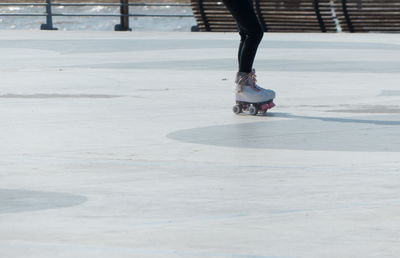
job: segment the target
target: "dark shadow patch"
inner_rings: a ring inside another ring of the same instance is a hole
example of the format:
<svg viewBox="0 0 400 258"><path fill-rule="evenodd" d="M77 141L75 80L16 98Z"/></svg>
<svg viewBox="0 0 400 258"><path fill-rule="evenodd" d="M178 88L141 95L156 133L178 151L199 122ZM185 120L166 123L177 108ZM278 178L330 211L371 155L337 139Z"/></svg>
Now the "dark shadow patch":
<svg viewBox="0 0 400 258"><path fill-rule="evenodd" d="M342 109L327 110L327 112L352 113L360 113L379 114L395 114L400 113L400 108L399 106L395 106L375 105L366 105L364 106L349 106L348 108Z"/></svg>
<svg viewBox="0 0 400 258"><path fill-rule="evenodd" d="M93 98L97 99L112 98L123 97L119 95L94 94L3 94L5 95L0 95L0 98L7 99L43 99L64 98Z"/></svg>
<svg viewBox="0 0 400 258"><path fill-rule="evenodd" d="M66 193L52 192L36 191L22 190L0 189L0 213L8 213L27 212L32 211L52 209L56 209L68 207L77 206L87 202L87 198L84 196Z"/></svg>
<svg viewBox="0 0 400 258"><path fill-rule="evenodd" d="M167 135L170 139L191 143L242 148L277 149L302 150L335 151L385 152L400 152L400 145L397 141L400 137L400 116L390 116L391 120L362 119L354 118L341 118L296 116L283 113L272 113L267 117L256 117L257 122L232 124L227 125L203 127L177 131ZM273 117L290 118L285 120L274 120Z"/></svg>
<svg viewBox="0 0 400 258"><path fill-rule="evenodd" d="M400 96L400 90L382 90L379 96Z"/></svg>

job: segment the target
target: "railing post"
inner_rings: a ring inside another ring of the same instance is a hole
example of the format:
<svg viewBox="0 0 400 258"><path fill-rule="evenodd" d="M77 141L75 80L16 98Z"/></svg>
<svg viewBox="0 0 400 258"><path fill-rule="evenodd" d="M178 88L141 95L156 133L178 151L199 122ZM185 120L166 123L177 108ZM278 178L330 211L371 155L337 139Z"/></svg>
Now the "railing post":
<svg viewBox="0 0 400 258"><path fill-rule="evenodd" d="M264 19L260 6L260 0L255 0L255 7L257 14L258 17L260 21L264 32L267 32L268 31L268 27Z"/></svg>
<svg viewBox="0 0 400 258"><path fill-rule="evenodd" d="M348 12L347 7L347 2L346 0L342 0L342 5L343 13L345 17L346 22L349 30L349 32L354 32L354 28Z"/></svg>
<svg viewBox="0 0 400 258"><path fill-rule="evenodd" d="M129 26L129 0L120 0L121 5L120 8L120 24L115 25L115 31L132 31L131 27L130 29Z"/></svg>
<svg viewBox="0 0 400 258"><path fill-rule="evenodd" d="M211 31L208 21L207 17L204 10L203 4L203 0L198 0L198 3L201 16L204 23L205 29L207 31Z"/></svg>
<svg viewBox="0 0 400 258"><path fill-rule="evenodd" d="M41 26L41 30L56 30L58 29L53 27L52 16L51 4L51 0L46 0L46 24L42 24Z"/></svg>
<svg viewBox="0 0 400 258"><path fill-rule="evenodd" d="M314 7L315 13L317 17L319 25L320 26L321 32L327 32L324 21L323 20L320 12L319 5L319 0L314 0Z"/></svg>

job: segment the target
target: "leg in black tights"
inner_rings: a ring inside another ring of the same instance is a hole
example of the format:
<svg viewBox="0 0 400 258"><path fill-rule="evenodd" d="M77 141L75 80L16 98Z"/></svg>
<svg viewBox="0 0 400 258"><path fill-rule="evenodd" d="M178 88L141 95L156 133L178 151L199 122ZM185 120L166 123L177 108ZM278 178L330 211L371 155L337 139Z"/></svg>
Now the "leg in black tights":
<svg viewBox="0 0 400 258"><path fill-rule="evenodd" d="M263 30L261 25L257 17L253 7L252 0L222 0L236 21L239 29L239 33L241 37L238 54L239 68L239 72L244 72L248 73L252 71L252 68L258 46L262 39L263 35Z"/></svg>

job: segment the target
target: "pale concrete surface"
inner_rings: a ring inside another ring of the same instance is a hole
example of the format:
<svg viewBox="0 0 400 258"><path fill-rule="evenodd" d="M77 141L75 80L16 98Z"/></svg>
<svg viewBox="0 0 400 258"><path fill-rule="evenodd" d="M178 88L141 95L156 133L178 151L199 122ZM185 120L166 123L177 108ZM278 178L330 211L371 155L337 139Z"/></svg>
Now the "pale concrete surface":
<svg viewBox="0 0 400 258"><path fill-rule="evenodd" d="M370 34L266 34L255 63L260 85L274 89L277 93L276 107L265 117L236 116L231 111L233 100L233 78L236 68L237 35L218 33L152 33L1 31L0 36L0 257L63 257L319 257L398 257L400 253L400 131L400 35Z"/></svg>

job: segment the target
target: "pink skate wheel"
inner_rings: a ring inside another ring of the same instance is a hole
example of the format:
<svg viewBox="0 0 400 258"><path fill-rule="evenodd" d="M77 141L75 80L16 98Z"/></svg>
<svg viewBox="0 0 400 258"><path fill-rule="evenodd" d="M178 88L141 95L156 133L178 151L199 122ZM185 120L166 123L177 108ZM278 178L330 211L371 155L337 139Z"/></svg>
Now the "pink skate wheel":
<svg viewBox="0 0 400 258"><path fill-rule="evenodd" d="M273 102L269 102L271 103L267 104L269 109L270 109L276 106L275 105Z"/></svg>
<svg viewBox="0 0 400 258"><path fill-rule="evenodd" d="M268 104L263 104L261 107L261 111L263 112L267 110L269 108Z"/></svg>

